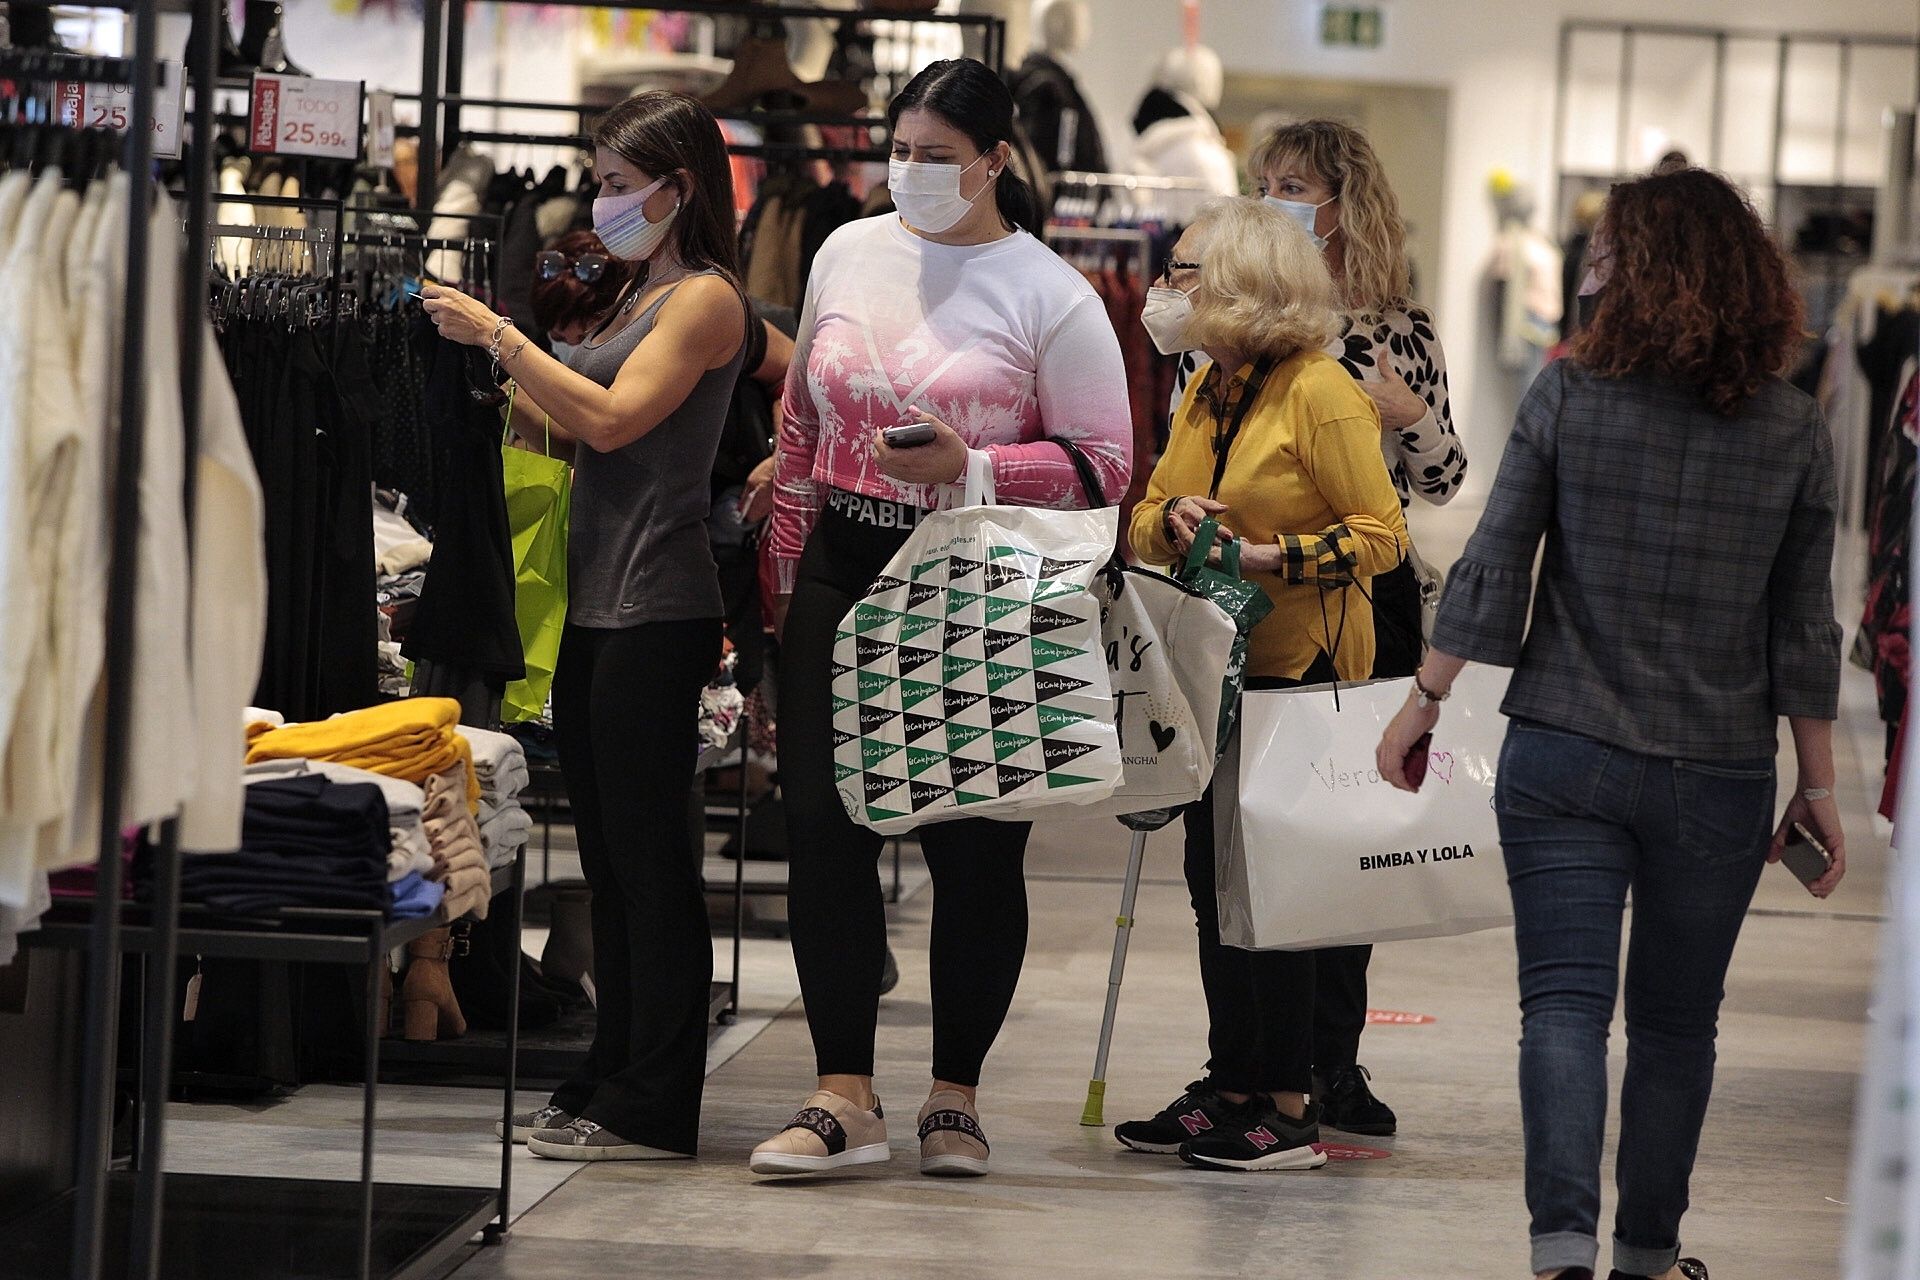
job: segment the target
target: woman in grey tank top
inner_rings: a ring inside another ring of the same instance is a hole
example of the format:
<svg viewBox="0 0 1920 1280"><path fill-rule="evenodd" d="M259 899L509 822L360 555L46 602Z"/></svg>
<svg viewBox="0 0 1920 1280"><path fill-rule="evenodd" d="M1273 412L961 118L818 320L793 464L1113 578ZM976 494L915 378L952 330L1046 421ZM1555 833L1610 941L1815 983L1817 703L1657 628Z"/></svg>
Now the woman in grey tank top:
<svg viewBox="0 0 1920 1280"><path fill-rule="evenodd" d="M587 1063L541 1109L514 1118L514 1135L540 1156L576 1160L683 1158L695 1153L704 1075L711 952L700 865L689 820L700 694L721 659L723 601L706 533L711 473L744 350L750 313L737 281L731 178L723 136L707 108L685 96L655 92L631 97L606 115L595 132L595 228L611 254L646 265L606 322L562 365L476 299L429 284L425 304L444 337L488 349L516 383L524 421L551 421L578 442L570 528L569 613L553 690L558 747L592 902L598 1025Z"/></svg>

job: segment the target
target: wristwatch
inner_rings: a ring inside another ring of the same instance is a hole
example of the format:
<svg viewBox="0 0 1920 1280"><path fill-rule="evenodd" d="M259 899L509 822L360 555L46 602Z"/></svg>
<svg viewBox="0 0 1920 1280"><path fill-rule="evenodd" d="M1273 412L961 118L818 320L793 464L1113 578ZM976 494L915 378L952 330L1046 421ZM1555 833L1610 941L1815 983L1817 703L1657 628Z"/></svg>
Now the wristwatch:
<svg viewBox="0 0 1920 1280"><path fill-rule="evenodd" d="M1443 693L1435 693L1427 689L1421 681L1420 677L1417 672L1413 678L1413 685L1415 693L1417 707L1423 710L1432 705L1436 705L1445 702L1450 696L1450 691Z"/></svg>

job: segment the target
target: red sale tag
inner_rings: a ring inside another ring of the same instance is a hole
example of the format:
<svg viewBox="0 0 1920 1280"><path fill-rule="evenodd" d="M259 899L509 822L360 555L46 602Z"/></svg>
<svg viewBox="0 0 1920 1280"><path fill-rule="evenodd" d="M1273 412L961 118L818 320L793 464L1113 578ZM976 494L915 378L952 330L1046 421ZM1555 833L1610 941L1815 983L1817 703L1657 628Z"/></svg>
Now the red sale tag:
<svg viewBox="0 0 1920 1280"><path fill-rule="evenodd" d="M257 154L284 154L356 160L361 155L363 82L322 80L257 72L253 81L249 129L249 149Z"/></svg>

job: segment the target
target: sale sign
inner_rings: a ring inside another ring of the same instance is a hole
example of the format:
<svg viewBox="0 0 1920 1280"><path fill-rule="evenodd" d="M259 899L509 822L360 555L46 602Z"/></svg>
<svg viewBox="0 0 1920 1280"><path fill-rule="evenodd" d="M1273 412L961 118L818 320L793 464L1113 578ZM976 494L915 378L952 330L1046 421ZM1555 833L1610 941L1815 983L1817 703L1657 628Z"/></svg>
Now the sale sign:
<svg viewBox="0 0 1920 1280"><path fill-rule="evenodd" d="M361 118L364 83L357 81L335 81L257 72L252 83L249 128L249 149L256 154L282 154L358 160L361 150Z"/></svg>
<svg viewBox="0 0 1920 1280"><path fill-rule="evenodd" d="M54 86L55 122L70 127L124 132L132 121L132 86L66 81L59 81ZM173 160L181 155L182 109L183 96L180 64L162 60L154 105L154 157Z"/></svg>

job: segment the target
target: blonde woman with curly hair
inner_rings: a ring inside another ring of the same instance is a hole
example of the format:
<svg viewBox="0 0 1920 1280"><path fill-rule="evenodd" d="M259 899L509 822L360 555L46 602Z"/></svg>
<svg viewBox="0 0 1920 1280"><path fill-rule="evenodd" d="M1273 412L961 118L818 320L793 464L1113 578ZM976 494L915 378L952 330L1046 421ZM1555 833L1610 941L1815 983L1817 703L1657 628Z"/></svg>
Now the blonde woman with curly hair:
<svg viewBox="0 0 1920 1280"><path fill-rule="evenodd" d="M1412 300L1405 223L1381 162L1363 132L1346 122L1318 119L1281 126L1266 133L1249 155L1249 171L1264 202L1299 222L1317 244L1333 280L1338 316L1336 331L1326 349L1376 404L1381 418L1380 447L1405 511L1415 494L1428 504L1444 505L1460 490L1468 458L1452 421L1444 353L1431 312ZM1383 1136L1397 1132L1397 1116L1371 1092L1370 1074L1357 1060L1368 1001L1367 976L1371 947L1330 948L1318 954L1314 1073L1330 1126L1355 1134ZM1411 553L1406 561L1376 578L1370 587L1376 643L1373 677L1405 677L1416 671L1424 652L1422 593L1439 591L1438 577ZM1197 358L1184 361L1178 387L1201 372Z"/></svg>
<svg viewBox="0 0 1920 1280"><path fill-rule="evenodd" d="M1241 538L1241 569L1267 593L1275 608L1250 637L1248 686L1270 688L1367 678L1375 657L1368 581L1400 564L1407 543L1401 507L1379 450L1380 418L1374 402L1323 347L1338 327L1334 288L1321 255L1301 225L1257 200L1235 198L1209 204L1180 239L1158 287L1150 292L1143 321L1162 352L1202 352L1212 367L1189 387L1129 531L1134 552L1146 561L1163 565L1186 555L1207 516L1218 520L1222 537ZM1318 1147L1320 1108L1312 1099L1315 952L1248 952L1221 944L1217 920L1212 792L1185 811L1186 873L1198 925L1200 965L1210 1021L1208 1074L1155 1118L1118 1125L1115 1137L1134 1150L1178 1155L1193 1166L1252 1170L1312 1169L1327 1162Z"/></svg>

